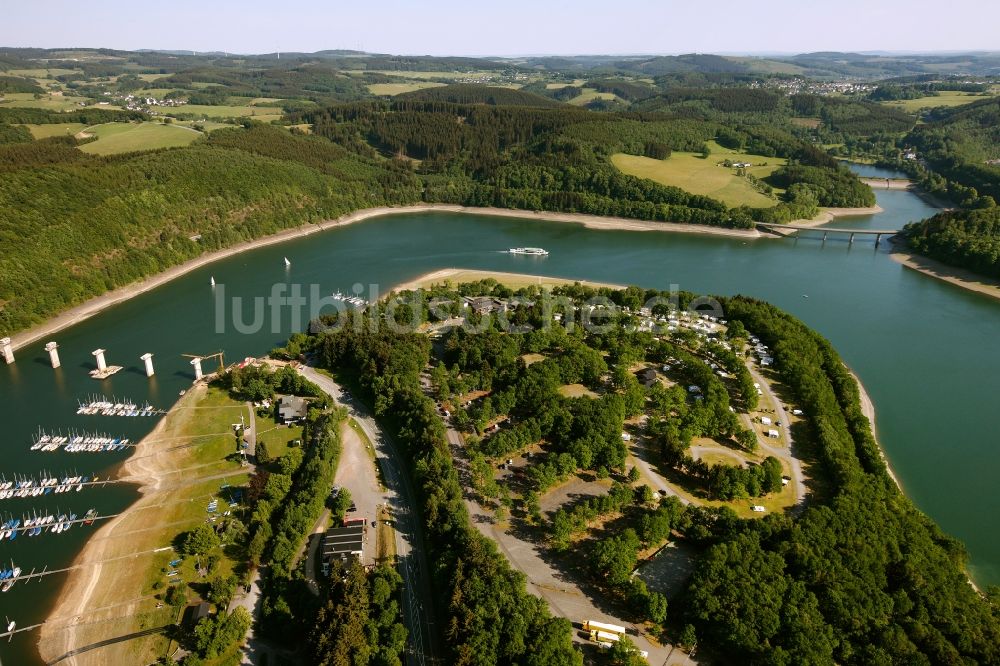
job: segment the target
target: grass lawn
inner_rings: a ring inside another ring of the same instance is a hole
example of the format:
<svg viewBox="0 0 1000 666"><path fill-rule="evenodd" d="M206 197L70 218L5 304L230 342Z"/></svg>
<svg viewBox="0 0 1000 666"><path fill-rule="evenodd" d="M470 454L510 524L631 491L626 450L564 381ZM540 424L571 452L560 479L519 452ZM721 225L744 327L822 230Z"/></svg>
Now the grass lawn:
<svg viewBox="0 0 1000 666"><path fill-rule="evenodd" d="M991 96L977 93L970 93L955 91L946 91L939 94L915 99L890 101L883 104L911 113L926 108L949 107L960 106L984 99Z"/></svg>
<svg viewBox="0 0 1000 666"><path fill-rule="evenodd" d="M367 87L371 93L375 95L386 95L391 96L423 89L442 86L446 84L437 82L425 81L416 81L412 82L371 84Z"/></svg>
<svg viewBox="0 0 1000 666"><path fill-rule="evenodd" d="M814 129L819 127L823 122L817 118L794 117L789 120L794 125Z"/></svg>
<svg viewBox="0 0 1000 666"><path fill-rule="evenodd" d="M596 399L599 395L581 384L570 384L561 386L558 391L562 396L570 398L581 397L585 396Z"/></svg>
<svg viewBox="0 0 1000 666"><path fill-rule="evenodd" d="M783 158L770 157L736 152L722 147L713 141L708 143L712 155L703 159L700 154L675 151L666 161L620 153L612 156L612 163L622 172L639 177L650 179L665 185L675 186L692 193L711 197L731 206L747 205L753 207L767 207L775 205L776 201L754 190L746 179L736 175L735 169L722 167L720 163L726 159L767 166L752 166L746 170L758 178L764 178L786 162Z"/></svg>
<svg viewBox="0 0 1000 666"><path fill-rule="evenodd" d="M80 146L82 151L94 154L104 155L171 147L186 146L203 134L188 128L149 122L143 123L108 123L87 128L87 133L96 135L99 140Z"/></svg>
<svg viewBox="0 0 1000 666"><path fill-rule="evenodd" d="M24 126L28 128L32 135L36 139L40 139L58 136L73 135L84 129L85 125L78 123L61 123L57 124L29 124Z"/></svg>
<svg viewBox="0 0 1000 666"><path fill-rule="evenodd" d="M255 415L258 445L264 443L271 458L276 460L284 455L292 446L292 441L301 440L303 430L302 426L286 426L278 424L272 417L263 417Z"/></svg>

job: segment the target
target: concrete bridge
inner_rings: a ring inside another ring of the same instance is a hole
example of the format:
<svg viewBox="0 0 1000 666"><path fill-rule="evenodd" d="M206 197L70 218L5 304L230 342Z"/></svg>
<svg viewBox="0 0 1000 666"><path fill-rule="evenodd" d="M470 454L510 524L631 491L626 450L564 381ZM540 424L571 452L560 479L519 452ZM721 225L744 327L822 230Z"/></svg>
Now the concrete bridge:
<svg viewBox="0 0 1000 666"><path fill-rule="evenodd" d="M849 242L853 243L856 235L869 236L875 236L875 246L879 246L883 236L891 237L899 233L899 230L870 229L855 229L824 227L818 227L805 225L763 223L757 223L757 228L784 236L800 231L814 231L823 233L823 241L827 240L828 234L845 234L849 236Z"/></svg>

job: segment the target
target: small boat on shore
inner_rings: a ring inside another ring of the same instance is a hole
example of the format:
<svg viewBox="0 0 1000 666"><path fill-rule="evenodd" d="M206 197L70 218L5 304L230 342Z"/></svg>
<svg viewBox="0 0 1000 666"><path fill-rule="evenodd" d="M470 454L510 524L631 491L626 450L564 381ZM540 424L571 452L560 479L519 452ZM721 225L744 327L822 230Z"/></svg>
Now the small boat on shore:
<svg viewBox="0 0 1000 666"><path fill-rule="evenodd" d="M519 247L515 248L511 248L507 251L511 254L514 254L536 256L548 256L549 252L543 248L533 247Z"/></svg>

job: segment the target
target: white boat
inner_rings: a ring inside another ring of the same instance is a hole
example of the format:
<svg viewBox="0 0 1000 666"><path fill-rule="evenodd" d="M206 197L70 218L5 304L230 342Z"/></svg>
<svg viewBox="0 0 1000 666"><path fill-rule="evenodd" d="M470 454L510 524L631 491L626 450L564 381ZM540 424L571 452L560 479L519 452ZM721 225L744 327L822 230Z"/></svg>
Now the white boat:
<svg viewBox="0 0 1000 666"><path fill-rule="evenodd" d="M216 282L213 275L210 278L210 284L212 287L216 286Z"/></svg>
<svg viewBox="0 0 1000 666"><path fill-rule="evenodd" d="M543 248L533 247L520 247L516 248L511 248L507 251L511 254L517 254L537 256L546 256L550 253Z"/></svg>
<svg viewBox="0 0 1000 666"><path fill-rule="evenodd" d="M287 257L284 257L284 263L286 267L288 267L292 264L291 263Z"/></svg>

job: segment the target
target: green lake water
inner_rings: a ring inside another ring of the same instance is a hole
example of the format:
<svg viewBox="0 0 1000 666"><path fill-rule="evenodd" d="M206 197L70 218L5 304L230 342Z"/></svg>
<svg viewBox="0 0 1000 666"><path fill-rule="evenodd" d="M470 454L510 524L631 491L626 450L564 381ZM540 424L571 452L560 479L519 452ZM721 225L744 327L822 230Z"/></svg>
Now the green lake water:
<svg viewBox="0 0 1000 666"><path fill-rule="evenodd" d="M268 296L274 284L317 284L321 295L376 283L383 290L431 270L449 267L532 273L668 289L672 284L697 293L746 294L763 298L797 316L829 338L866 385L877 409L879 439L907 495L948 533L962 539L970 553L970 572L979 584L1000 583L1000 496L994 491L1000 474L1000 445L994 412L1000 392L1000 358L994 345L1000 326L1000 303L908 270L889 259L886 243L878 249L865 237L850 245L843 238L821 241L819 232L804 232L799 238L750 240L684 234L587 230L575 225L459 214L429 213L384 217L232 257L196 271L50 337L58 342L63 367L52 371L41 341L18 351L16 364L0 367L0 416L4 423L2 475L79 473L109 475L128 453L34 453L28 450L36 430L96 430L137 439L154 426L154 419L76 416L77 401L95 393L114 394L167 409L194 379L185 353L205 354L224 349L227 362L266 352L285 338L292 324L286 315L277 330L242 334L231 323L216 333L215 296L222 287L228 297ZM62 535L47 534L0 543L0 562L14 561L25 570L66 567L95 528L77 527ZM0 501L0 516L71 510L80 515L92 506L109 515L123 510L135 496L135 487L111 486L76 493ZM65 578L55 574L0 595L0 614L26 627L43 620ZM836 220L832 226L896 228L935 211L909 191L877 191L884 214ZM35 664L37 632L27 632L0 646L0 658L6 663ZM95 365L90 351L105 347L109 363L126 366L124 371L101 383L86 374ZM552 253L544 258L513 256L501 251L512 246L541 246ZM153 352L156 378L144 377L140 354Z"/></svg>

